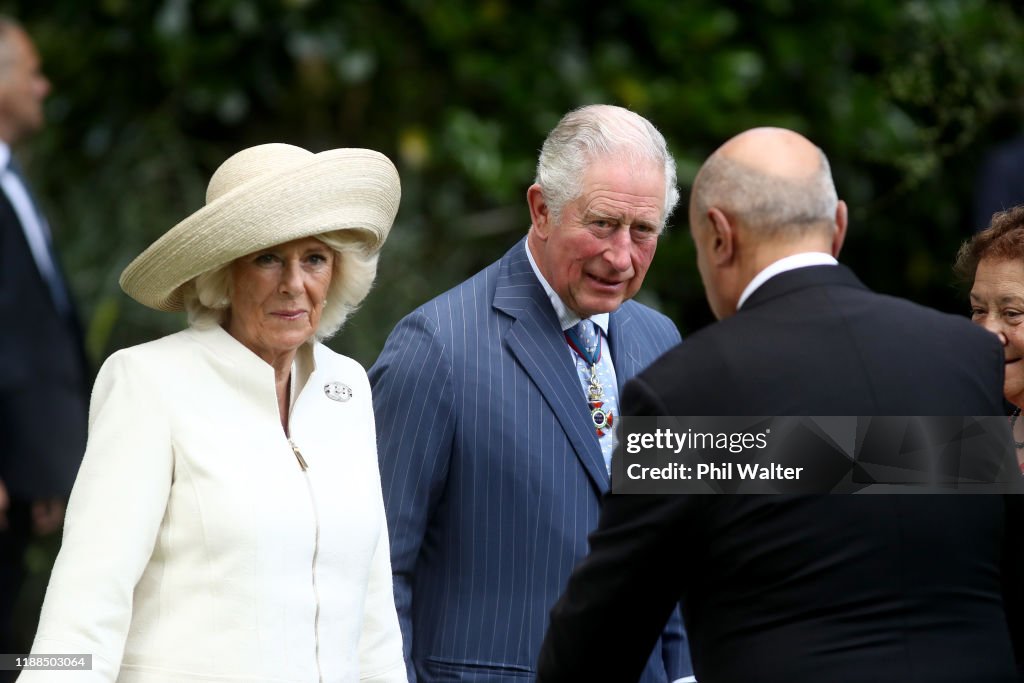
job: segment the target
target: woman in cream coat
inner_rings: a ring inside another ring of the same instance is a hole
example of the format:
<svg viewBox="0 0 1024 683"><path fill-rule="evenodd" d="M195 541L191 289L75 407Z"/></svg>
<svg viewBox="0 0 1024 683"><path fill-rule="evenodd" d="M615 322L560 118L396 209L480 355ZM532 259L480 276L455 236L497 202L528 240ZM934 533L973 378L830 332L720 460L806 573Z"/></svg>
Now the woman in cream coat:
<svg viewBox="0 0 1024 683"><path fill-rule="evenodd" d="M91 672L25 671L19 680L158 682L210 681L279 682L406 681L401 640L393 599L387 534L378 471L370 389L363 367L318 342L336 330L369 290L375 273L377 253L393 222L401 192L396 171L386 157L368 150L343 149L314 154L289 145L271 144L243 150L226 161L211 178L206 205L160 238L125 269L120 284L131 297L157 310L188 310L190 325L185 331L113 354L103 366L94 388L87 450L69 504L62 548L50 581L32 654L92 654Z"/></svg>

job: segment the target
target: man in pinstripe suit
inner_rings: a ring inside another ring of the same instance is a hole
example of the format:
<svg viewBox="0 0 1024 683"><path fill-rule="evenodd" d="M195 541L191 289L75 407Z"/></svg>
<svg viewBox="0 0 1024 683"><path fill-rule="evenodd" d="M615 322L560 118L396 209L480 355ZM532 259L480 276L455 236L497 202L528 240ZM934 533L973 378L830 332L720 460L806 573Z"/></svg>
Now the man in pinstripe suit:
<svg viewBox="0 0 1024 683"><path fill-rule="evenodd" d="M617 388L680 340L669 319L630 300L640 288L666 220L677 201L674 162L661 135L646 119L619 107L593 105L568 113L543 143L535 182L526 193L532 221L529 234L496 263L405 317L394 329L371 372L384 494L389 525L396 598L411 681L498 681L531 679L550 610L574 566L587 553L587 534L596 526L600 497L608 488L607 456L610 452ZM681 622L676 614L652 653L641 681L678 681L691 673Z"/></svg>

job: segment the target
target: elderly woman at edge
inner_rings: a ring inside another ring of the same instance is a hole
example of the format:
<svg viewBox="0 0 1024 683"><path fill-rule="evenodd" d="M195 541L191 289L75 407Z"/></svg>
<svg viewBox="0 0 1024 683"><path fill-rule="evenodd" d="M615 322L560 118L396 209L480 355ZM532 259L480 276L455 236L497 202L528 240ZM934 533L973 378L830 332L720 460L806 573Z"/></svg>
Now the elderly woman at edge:
<svg viewBox="0 0 1024 683"><path fill-rule="evenodd" d="M190 328L159 340L117 352L102 367L93 394L87 450L71 496L62 547L51 578L32 653L92 654L91 672L25 671L19 680L158 682L209 681L406 681L400 634L393 598L388 542L378 470L370 389L363 367L321 344L367 294L375 274L377 254L393 222L400 198L399 178L389 159L371 150L339 149L316 154L281 143L244 149L223 163L209 182L206 205L166 233L125 269L120 285L136 301L162 311L188 310Z"/></svg>
<svg viewBox="0 0 1024 683"><path fill-rule="evenodd" d="M1009 418L1017 451L1017 458L1024 472L1024 422L1018 421L1024 402L1024 204L993 215L989 227L975 235L961 246L956 259L955 270L962 279L971 284L970 301L972 320L998 336L1003 346L1005 362L1004 397L1014 407Z"/></svg>

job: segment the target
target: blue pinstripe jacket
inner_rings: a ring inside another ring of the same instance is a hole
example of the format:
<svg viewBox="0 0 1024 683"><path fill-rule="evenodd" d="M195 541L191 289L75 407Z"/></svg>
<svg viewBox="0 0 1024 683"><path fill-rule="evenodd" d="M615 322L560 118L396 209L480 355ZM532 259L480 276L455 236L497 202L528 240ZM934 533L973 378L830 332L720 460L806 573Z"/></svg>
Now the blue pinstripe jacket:
<svg viewBox="0 0 1024 683"><path fill-rule="evenodd" d="M608 489L608 478L579 381L553 308L529 264L522 241L489 268L409 314L396 326L370 373L377 424L382 483L391 542L395 597L402 628L410 681L504 681L531 679L549 614L573 568L587 553L587 534L596 527L600 496ZM630 300L609 317L609 341L618 381L623 384L681 339L676 328L666 317ZM642 682L661 682L690 674L685 638L677 617L650 659Z"/></svg>

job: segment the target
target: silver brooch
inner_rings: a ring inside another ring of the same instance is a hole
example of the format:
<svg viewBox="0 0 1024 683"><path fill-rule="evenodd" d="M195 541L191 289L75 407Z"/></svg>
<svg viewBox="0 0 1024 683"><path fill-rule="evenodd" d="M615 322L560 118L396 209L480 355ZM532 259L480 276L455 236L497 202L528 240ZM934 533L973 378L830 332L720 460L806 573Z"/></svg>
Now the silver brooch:
<svg viewBox="0 0 1024 683"><path fill-rule="evenodd" d="M346 384L335 381L324 385L324 392L329 399L340 402L345 402L352 398L353 393L351 388Z"/></svg>

